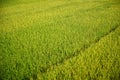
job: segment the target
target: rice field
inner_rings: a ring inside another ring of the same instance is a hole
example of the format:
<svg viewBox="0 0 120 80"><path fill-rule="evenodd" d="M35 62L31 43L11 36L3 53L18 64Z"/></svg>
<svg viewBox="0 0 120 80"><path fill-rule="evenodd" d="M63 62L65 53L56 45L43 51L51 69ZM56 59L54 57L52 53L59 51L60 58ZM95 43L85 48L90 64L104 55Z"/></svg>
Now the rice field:
<svg viewBox="0 0 120 80"><path fill-rule="evenodd" d="M120 4L119 0L99 0L101 1L95 0L12 0L14 1L6 0L7 1L1 0L0 3L0 80L119 80L120 78L120 20Z"/></svg>

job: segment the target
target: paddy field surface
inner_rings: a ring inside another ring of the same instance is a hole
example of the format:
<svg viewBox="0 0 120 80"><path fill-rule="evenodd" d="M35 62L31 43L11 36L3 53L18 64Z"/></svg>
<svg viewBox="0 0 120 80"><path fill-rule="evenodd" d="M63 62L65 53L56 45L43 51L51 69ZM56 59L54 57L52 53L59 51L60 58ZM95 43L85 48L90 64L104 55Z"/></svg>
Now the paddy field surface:
<svg viewBox="0 0 120 80"><path fill-rule="evenodd" d="M14 1L8 0L0 0L0 80L119 80L120 78L120 4L119 0L12 0Z"/></svg>

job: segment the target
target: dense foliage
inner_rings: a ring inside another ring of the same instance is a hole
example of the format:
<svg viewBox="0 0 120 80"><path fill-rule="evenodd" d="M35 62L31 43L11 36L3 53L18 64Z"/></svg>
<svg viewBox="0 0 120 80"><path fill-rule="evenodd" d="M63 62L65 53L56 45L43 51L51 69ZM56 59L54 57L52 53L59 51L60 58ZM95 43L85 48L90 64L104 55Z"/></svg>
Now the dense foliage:
<svg viewBox="0 0 120 80"><path fill-rule="evenodd" d="M120 28L119 30L120 20L120 3L103 0L101 1L95 0L55 0L46 0L34 1L30 0L26 1L22 1L18 0L19 1L8 2L10 1L2 2L0 9L0 80L18 80L35 79L39 79L39 78L44 80L48 79L55 79L59 80L66 79L77 80L82 79L96 79L101 80L118 79L120 72L119 66L120 58L119 60L120 54L119 56L120 48L119 50L120 45L119 41L120 41L119 36Z"/></svg>

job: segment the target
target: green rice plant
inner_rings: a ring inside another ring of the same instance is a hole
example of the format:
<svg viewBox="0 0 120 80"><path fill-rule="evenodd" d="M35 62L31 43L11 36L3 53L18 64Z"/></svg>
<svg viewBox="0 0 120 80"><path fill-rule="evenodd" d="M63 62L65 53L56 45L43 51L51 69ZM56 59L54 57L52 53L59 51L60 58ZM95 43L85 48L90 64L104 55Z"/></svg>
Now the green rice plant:
<svg viewBox="0 0 120 80"><path fill-rule="evenodd" d="M101 1L77 0L74 1L70 0L47 0L43 1L38 1L34 2L26 1L29 3L20 2L22 3L14 3L17 5L6 3L10 6L4 6L0 7L0 80L25 80L31 78L37 79L37 77L42 78L41 74L40 77L38 73L43 74L49 71L46 71L53 66L62 63L64 63L65 60L72 59L72 57L80 55L79 54L79 52L86 50L92 44L96 42L105 35L107 34L118 27L120 23L120 14L119 7L120 7L119 3L112 2L106 1L105 0ZM46 78L50 76L46 76L43 75ZM55 77L56 75L51 74Z"/></svg>

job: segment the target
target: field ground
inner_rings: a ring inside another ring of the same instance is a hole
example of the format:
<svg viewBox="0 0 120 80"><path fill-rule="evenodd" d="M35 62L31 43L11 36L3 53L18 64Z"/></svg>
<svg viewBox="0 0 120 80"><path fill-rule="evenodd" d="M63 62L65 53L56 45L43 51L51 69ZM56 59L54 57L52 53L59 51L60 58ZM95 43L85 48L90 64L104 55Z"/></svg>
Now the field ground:
<svg viewBox="0 0 120 80"><path fill-rule="evenodd" d="M119 80L120 78L120 20L120 2L116 0L117 1L101 0L102 1L94 0L15 0L12 2L9 0L1 0L0 7L0 80Z"/></svg>

